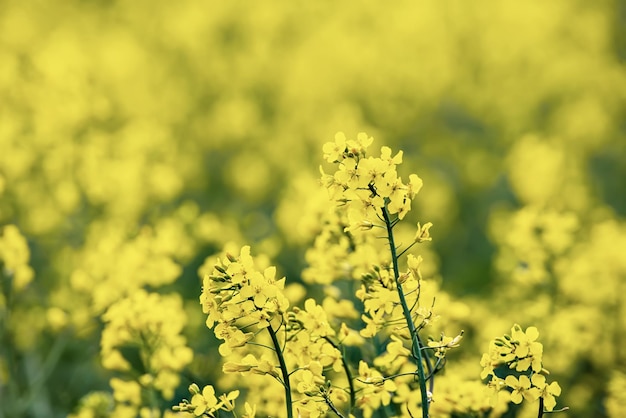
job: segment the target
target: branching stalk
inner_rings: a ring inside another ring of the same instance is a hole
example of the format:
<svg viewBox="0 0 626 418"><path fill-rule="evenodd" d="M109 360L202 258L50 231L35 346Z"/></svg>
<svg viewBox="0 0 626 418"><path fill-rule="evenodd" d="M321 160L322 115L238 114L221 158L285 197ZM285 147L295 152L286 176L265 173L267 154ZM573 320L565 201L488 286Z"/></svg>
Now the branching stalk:
<svg viewBox="0 0 626 418"><path fill-rule="evenodd" d="M283 378L283 384L285 388L286 401L287 415L288 418L293 418L291 390L289 375L281 347L277 337L276 333L270 324L267 328L272 340L276 352Z"/></svg>
<svg viewBox="0 0 626 418"><path fill-rule="evenodd" d="M413 354L417 360L417 371L420 390L421 394L422 410L422 418L429 418L429 402L422 356L421 344L419 340L416 328L401 285L398 280L400 276L399 272L398 261L394 239L393 230L393 224L391 220L386 206L382 208L383 216L387 229L388 238L393 267L394 276L403 313L407 323L412 340L412 348Z"/></svg>
<svg viewBox="0 0 626 418"><path fill-rule="evenodd" d="M327 404L332 411L340 418L345 418L342 414L336 407L329 397L326 396L325 399Z"/></svg>

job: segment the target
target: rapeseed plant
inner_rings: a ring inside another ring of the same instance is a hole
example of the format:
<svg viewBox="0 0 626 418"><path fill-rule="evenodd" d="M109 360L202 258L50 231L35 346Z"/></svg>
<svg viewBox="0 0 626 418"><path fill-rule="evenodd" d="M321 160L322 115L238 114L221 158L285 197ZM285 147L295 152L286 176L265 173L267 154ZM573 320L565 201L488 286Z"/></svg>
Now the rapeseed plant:
<svg viewBox="0 0 626 418"><path fill-rule="evenodd" d="M323 146L325 161L338 165L335 174L327 174L321 169L321 182L328 190L331 205L328 231L350 243L344 250L342 277L360 283L354 295L363 305L361 336L366 339L354 341L362 356L374 355L373 364L359 358L356 368L346 356L351 330L345 322L338 322L341 312L328 312L313 299L306 299L303 308L291 307L284 294L285 278L276 279L276 267L258 268L248 246L242 247L238 255L227 253L217 258L210 273L204 275L200 300L207 324L222 342L218 352L226 360L221 371L246 376L264 376L275 379L283 388L287 416L323 416L329 413L344 417L360 414L370 418L377 410L388 410L409 416L418 411L426 418L434 398L435 377L443 368L447 351L458 346L463 334L425 343L419 333L434 320L433 301L428 305L422 299L421 257L408 253L405 272L400 270L400 258L416 244L430 241L432 223L418 224L412 243L401 250L395 243L394 229L410 210L412 201L422 187L422 180L413 173L405 185L395 168L402 163L402 151L393 156L390 148L382 147L380 157L368 157L368 148L374 140L362 132L352 141L339 132L333 141ZM216 400L212 386L206 386L206 393L193 389L191 402L185 401L175 409L191 411L197 416L213 416L223 405ZM411 392L419 393L419 400L409 400L397 394ZM371 352L367 344L382 344L383 350ZM381 250L379 233L386 242L386 253ZM329 284L327 278L320 278L321 283ZM376 254L367 260L363 254ZM353 308L348 305L348 317Z"/></svg>

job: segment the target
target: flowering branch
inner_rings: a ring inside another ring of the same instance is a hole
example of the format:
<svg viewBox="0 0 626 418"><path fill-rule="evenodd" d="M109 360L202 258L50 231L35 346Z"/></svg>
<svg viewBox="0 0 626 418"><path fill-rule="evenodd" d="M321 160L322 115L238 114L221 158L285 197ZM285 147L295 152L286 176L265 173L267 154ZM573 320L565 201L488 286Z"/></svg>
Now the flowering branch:
<svg viewBox="0 0 626 418"><path fill-rule="evenodd" d="M417 369L422 405L422 414L423 418L429 418L428 410L429 405L428 392L426 386L426 379L422 357L421 346L415 325L413 321L411 313L407 304L402 285L399 280L400 274L399 275L398 259L394 239L392 223L386 205L382 209L384 220L387 228L387 232L393 267L394 276L397 287L398 294L402 308L403 314L407 323L412 340L412 351L417 361Z"/></svg>

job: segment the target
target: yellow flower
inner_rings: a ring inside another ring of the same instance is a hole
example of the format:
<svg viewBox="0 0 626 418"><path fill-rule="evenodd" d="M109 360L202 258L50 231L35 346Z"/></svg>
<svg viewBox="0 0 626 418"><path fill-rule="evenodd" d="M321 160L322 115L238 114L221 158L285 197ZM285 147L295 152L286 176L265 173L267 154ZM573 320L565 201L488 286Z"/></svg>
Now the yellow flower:
<svg viewBox="0 0 626 418"><path fill-rule="evenodd" d="M510 400L510 396L507 391L503 392L502 390L506 385L503 379L493 376L491 380L487 384L486 388L486 392L489 398L489 402L491 406L495 406L497 404L502 393L505 393Z"/></svg>
<svg viewBox="0 0 626 418"><path fill-rule="evenodd" d="M528 327L525 332L522 331L520 326L516 324L512 329L512 340L516 345L514 352L517 358L523 358L529 355L541 355L543 350L542 344L537 342L536 341L539 335L538 329L535 327Z"/></svg>
<svg viewBox="0 0 626 418"><path fill-rule="evenodd" d="M432 237L430 237L429 229L434 225L430 222L428 222L422 226L418 221L417 226L417 231L414 238L414 242L422 243L423 242L428 241L432 241Z"/></svg>
<svg viewBox="0 0 626 418"><path fill-rule="evenodd" d="M343 155L346 150L346 135L342 132L337 132L335 135L335 142L328 142L323 145L324 159L329 162L332 163L343 160Z"/></svg>
<svg viewBox="0 0 626 418"><path fill-rule="evenodd" d="M385 204L383 198L379 196L371 196L371 191L364 189L357 190L349 190L346 194L350 201L348 208L348 217L350 222L350 226L353 230L355 223L359 228L366 221L372 222L377 220L382 212L381 211Z"/></svg>
<svg viewBox="0 0 626 418"><path fill-rule="evenodd" d="M373 141L373 138L368 136L365 132L361 132L357 134L357 140L348 140L347 143L348 151L350 154L357 155L364 154L366 150Z"/></svg>
<svg viewBox="0 0 626 418"><path fill-rule="evenodd" d="M413 199L421 189L423 186L423 182L421 178L415 174L410 174L409 179L408 189L407 193L410 199Z"/></svg>
<svg viewBox="0 0 626 418"><path fill-rule="evenodd" d="M390 184L390 191L388 196L387 196L389 200L388 207L389 212L392 214L400 213L402 211L406 211L406 204L410 209L410 200L407 196L407 187L403 184L401 179L397 178L394 182Z"/></svg>
<svg viewBox="0 0 626 418"><path fill-rule="evenodd" d="M264 308L269 299L275 297L277 291L276 287L269 285L265 277L259 272L255 272L249 276L248 284L242 287L240 294L241 299L252 299L256 308Z"/></svg>
<svg viewBox="0 0 626 418"><path fill-rule="evenodd" d="M362 387L358 394L358 398L357 405L362 408L369 409L376 409L381 405L388 405L391 401L391 392L397 391L397 386L392 379L384 379L378 370L370 368L364 361L360 361L359 366L359 377L357 380L361 383Z"/></svg>
<svg viewBox="0 0 626 418"><path fill-rule="evenodd" d="M379 158L368 157L360 160L359 161L357 170L359 182L358 187L367 189L370 184L376 185L383 180L383 176L389 168L386 162Z"/></svg>
<svg viewBox="0 0 626 418"><path fill-rule="evenodd" d="M374 359L374 365L389 373L391 371L399 370L404 364L406 364L411 355L410 350L405 347L402 340L397 336L392 334L390 337L392 341L387 344L385 352Z"/></svg>
<svg viewBox="0 0 626 418"><path fill-rule="evenodd" d="M556 401L555 397L561 395L561 389L560 385L556 382L552 382L549 384L546 383L546 379L544 375L538 374L534 374L532 377L532 382L535 387L537 387L540 392L540 397L544 398L544 406L547 411L552 411L556 405Z"/></svg>
<svg viewBox="0 0 626 418"><path fill-rule="evenodd" d="M28 265L30 257L30 250L26 239L15 225L6 225L0 231L0 266L3 266L4 272L10 276L13 276L13 280L12 285L15 290L19 291L25 288L32 280L34 276L34 270Z"/></svg>
<svg viewBox="0 0 626 418"><path fill-rule="evenodd" d="M361 318L366 325L366 327L360 330L359 334L363 337L370 338L377 334L380 327L381 320L382 314L382 310L380 315L376 314L372 317L366 315L362 315Z"/></svg>
<svg viewBox="0 0 626 418"><path fill-rule="evenodd" d="M530 368L535 372L540 372L542 368L542 361L543 345L535 340L539 337L539 333L536 327L528 327L525 332L522 331L520 326L516 324L512 329L512 343L514 346L513 352L518 360L516 367L516 371L524 371Z"/></svg>
<svg viewBox="0 0 626 418"><path fill-rule="evenodd" d="M505 379L506 384L514 390L511 394L511 401L517 404L521 403L523 399L531 401L535 401L539 398L540 394L539 390L535 387L531 387L531 382L527 375L521 375L519 379L509 374Z"/></svg>
<svg viewBox="0 0 626 418"><path fill-rule="evenodd" d="M393 311L394 307L399 303L398 295L395 289L389 289L378 286L368 294L372 296L364 302L365 311L369 313L382 312L389 314Z"/></svg>
<svg viewBox="0 0 626 418"><path fill-rule="evenodd" d="M222 356L226 356L231 354L233 348L243 347L244 345L254 337L253 333L246 333L233 326L223 323L219 323L215 329L215 335L225 341L217 348Z"/></svg>
<svg viewBox="0 0 626 418"><path fill-rule="evenodd" d="M335 331L330 326L327 315L322 306L316 304L315 299L310 298L305 301L305 310L298 310L296 316L299 321L301 321L303 328L310 332L312 337L324 337L334 335Z"/></svg>
<svg viewBox="0 0 626 418"><path fill-rule="evenodd" d="M122 403L126 402L133 405L140 405L142 400L141 395L141 387L139 383L135 381L128 381L113 377L110 381L110 384L113 390L113 396L116 401Z"/></svg>
<svg viewBox="0 0 626 418"><path fill-rule="evenodd" d="M297 374L299 381L296 388L299 392L310 396L314 396L320 394L320 387L324 384L325 380L322 374L322 365L318 362L313 362L308 365L306 369Z"/></svg>
<svg viewBox="0 0 626 418"><path fill-rule="evenodd" d="M356 188L358 184L357 161L353 158L346 158L339 164L339 168L334 177L336 182L346 187Z"/></svg>
<svg viewBox="0 0 626 418"><path fill-rule="evenodd" d="M452 348L459 347L460 341L463 337L464 332L462 330L461 333L454 337L445 336L442 332L440 341L429 341L428 346L435 349L435 356L440 357L444 357L448 349Z"/></svg>
<svg viewBox="0 0 626 418"><path fill-rule="evenodd" d="M268 374L276 378L279 376L277 370L277 366L264 354L258 362L257 366L252 371L253 373L258 374Z"/></svg>
<svg viewBox="0 0 626 418"><path fill-rule="evenodd" d="M491 355L487 353L483 353L480 361L480 365L484 368L481 372L480 377L482 379L486 379L488 376L493 375L494 371L494 366L498 364L493 362Z"/></svg>
<svg viewBox="0 0 626 418"><path fill-rule="evenodd" d="M391 157L392 149L386 146L382 146L381 149L381 160L385 161L390 167L402 163L403 153L402 149L393 157Z"/></svg>
<svg viewBox="0 0 626 418"><path fill-rule="evenodd" d="M413 254L408 254L407 259L407 264L409 271L415 279L420 280L422 279L421 270L420 272L420 267L423 261L423 259L419 254L416 258Z"/></svg>
<svg viewBox="0 0 626 418"><path fill-rule="evenodd" d="M244 413L242 418L255 418L256 414L256 404L251 406L247 401L244 406L245 410L245 413Z"/></svg>
<svg viewBox="0 0 626 418"><path fill-rule="evenodd" d="M254 355L248 354L238 363L230 361L225 362L221 369L225 373L244 373L249 371L256 367L258 361Z"/></svg>
<svg viewBox="0 0 626 418"><path fill-rule="evenodd" d="M347 346L361 346L364 342L363 338L354 330L349 328L343 321L340 327L339 335L340 339L342 345Z"/></svg>
<svg viewBox="0 0 626 418"><path fill-rule="evenodd" d="M233 391L232 391L227 394L222 394L220 397L220 401L222 405L221 408L222 409L226 411L233 411L235 407L234 402L234 400L238 398L240 392L239 390L235 390Z"/></svg>
<svg viewBox="0 0 626 418"><path fill-rule="evenodd" d="M194 395L191 400L191 404L194 408L193 414L197 416L200 416L205 413L211 413L215 411L221 407L220 403L218 403L218 400L215 395L215 391L213 387L208 385L203 388L202 393L198 393Z"/></svg>

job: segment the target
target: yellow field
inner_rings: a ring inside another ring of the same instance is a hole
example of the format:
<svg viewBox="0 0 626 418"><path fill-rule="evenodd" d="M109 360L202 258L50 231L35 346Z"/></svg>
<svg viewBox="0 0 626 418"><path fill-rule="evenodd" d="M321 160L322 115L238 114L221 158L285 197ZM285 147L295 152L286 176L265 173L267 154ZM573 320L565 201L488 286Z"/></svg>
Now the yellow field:
<svg viewBox="0 0 626 418"><path fill-rule="evenodd" d="M626 7L621 1L534 1L265 2L76 0L59 2L0 0L0 417L85 418L215 416L226 417L349 416L362 417L423 416L425 401L431 417L541 417L538 406L568 417L623 417L626 403L626 231Z"/></svg>

